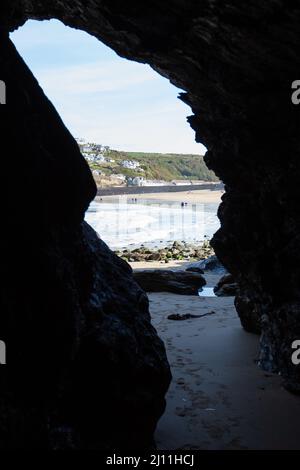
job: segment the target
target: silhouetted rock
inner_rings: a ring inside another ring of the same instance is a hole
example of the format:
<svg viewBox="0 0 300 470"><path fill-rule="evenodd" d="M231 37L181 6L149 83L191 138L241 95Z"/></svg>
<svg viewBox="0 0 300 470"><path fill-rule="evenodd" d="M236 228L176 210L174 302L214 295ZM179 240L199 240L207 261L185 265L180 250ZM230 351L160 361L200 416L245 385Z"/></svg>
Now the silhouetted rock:
<svg viewBox="0 0 300 470"><path fill-rule="evenodd" d="M206 259L193 263L189 266L188 270L195 269L199 269L205 273L206 272L210 272L213 274L224 274L227 272L225 268L214 254Z"/></svg>
<svg viewBox="0 0 300 470"><path fill-rule="evenodd" d="M198 295L198 291L207 283L200 273L175 270L147 269L148 270L134 271L134 278L139 285L147 292L170 292L185 295Z"/></svg>
<svg viewBox="0 0 300 470"><path fill-rule="evenodd" d="M195 272L200 274L204 274L204 273L203 269L200 268L196 266L192 266L190 267L189 267L185 270L188 272Z"/></svg>
<svg viewBox="0 0 300 470"><path fill-rule="evenodd" d="M300 368L291 362L291 343L300 333L300 222L299 211L300 189L299 131L300 127L300 107L292 104L290 84L300 76L300 2L225 1L142 1L96 0L88 2L82 0L64 1L2 0L0 8L0 29L7 32L21 26L28 19L57 19L72 27L86 31L113 48L120 56L148 64L183 91L179 96L192 110L189 122L196 133L196 140L209 148L204 160L225 184L226 191L218 212L221 226L211 242L219 260L233 275L241 290L253 306L244 314L244 302L236 302L243 325L261 324L261 365L279 371L297 390L300 382ZM15 382L14 367L6 368L7 379L2 379L1 407L6 400L10 400L10 415L2 414L0 430L15 429L15 445L21 442L21 435L32 443L34 433L37 446L48 431L47 416L36 412L37 395L54 409L51 422L61 415L53 404L54 392L61 376L68 376L68 364L82 340L81 326L86 324L84 305L91 292L93 256L82 257L80 228L84 212L95 193L92 177L73 140L29 73L15 56L9 44L2 34L0 45L1 80L7 80L9 105L0 106L2 141L1 215L3 224L1 244L1 271L5 280L2 285L0 330L10 347L10 362L13 366L24 362L26 371L18 370L22 380ZM107 404L101 395L98 399L106 416L103 422L96 411L108 448L116 448L125 436L125 420L113 411L113 393ZM106 278L107 265L103 270L99 290L104 303L106 288L111 306L121 292L127 302L125 316L133 314L131 328L125 328L126 343L133 330L140 311L131 298L132 284L126 285L127 277L116 276L120 292L112 291ZM141 442L145 436L143 424L156 421L143 406L135 435ZM108 367L99 365L96 357L92 373L112 382ZM108 409L112 411L111 420L120 423L121 431L113 435L107 424ZM131 405L136 397L131 389L124 397ZM72 429L72 412L61 429ZM13 442L6 436L1 436L1 445L6 447ZM128 349L125 358L135 367L131 353L134 349ZM37 377L29 371L40 360ZM151 390L157 396L156 379ZM142 383L147 374L144 370L139 379ZM157 350L153 344L150 356ZM43 392L38 389L45 380ZM22 209L15 215L22 200ZM119 272L114 263L113 273Z"/></svg>
<svg viewBox="0 0 300 470"><path fill-rule="evenodd" d="M7 366L1 367L0 382L0 449L95 449L100 450L149 449L154 446L153 435L158 420L165 408L165 396L171 377L164 346L151 324L147 296L134 280L130 266L115 255L83 220L85 211L96 191L91 173L74 140L8 38L3 33L0 39L0 63L1 79L6 80L8 105L0 106L3 156L2 169L3 178L0 188L2 217L6 220L1 232L1 295L0 338L7 344Z"/></svg>
<svg viewBox="0 0 300 470"><path fill-rule="evenodd" d="M247 295L241 288L235 298L235 306L239 314L240 320L243 327L246 331L257 334L261 334L261 316L257 305ZM269 365L265 370L270 370Z"/></svg>
<svg viewBox="0 0 300 470"><path fill-rule="evenodd" d="M214 289L214 292L216 296L233 296L237 295L238 291L238 286L233 277L231 274L226 274L220 279Z"/></svg>

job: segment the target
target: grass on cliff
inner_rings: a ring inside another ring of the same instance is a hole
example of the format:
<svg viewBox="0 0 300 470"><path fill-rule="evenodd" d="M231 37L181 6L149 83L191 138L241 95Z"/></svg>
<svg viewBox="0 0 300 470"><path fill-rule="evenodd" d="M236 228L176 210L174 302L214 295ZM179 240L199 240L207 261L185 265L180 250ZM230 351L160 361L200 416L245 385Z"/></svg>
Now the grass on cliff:
<svg viewBox="0 0 300 470"><path fill-rule="evenodd" d="M96 164L90 165L94 169L99 169L108 175L112 174L121 173L127 176L143 176L148 179L156 179L168 181L184 179L191 180L218 181L216 175L206 167L203 156L190 154L167 154L155 153L133 152L122 152L111 150L106 153L106 157L114 159L115 163L108 163L100 165ZM126 159L138 161L145 171L141 172L137 170L126 169L121 166L121 161Z"/></svg>

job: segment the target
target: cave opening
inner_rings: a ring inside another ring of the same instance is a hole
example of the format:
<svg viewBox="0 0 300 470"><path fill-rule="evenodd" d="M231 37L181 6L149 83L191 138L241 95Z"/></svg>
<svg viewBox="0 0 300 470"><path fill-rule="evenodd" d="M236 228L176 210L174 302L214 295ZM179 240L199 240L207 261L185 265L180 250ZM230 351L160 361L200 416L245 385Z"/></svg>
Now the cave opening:
<svg viewBox="0 0 300 470"><path fill-rule="evenodd" d="M198 428L197 435L203 448L218 445L222 448L297 447L294 421L289 418L299 414L299 397L282 394L274 374L281 374L289 391L299 392L299 367L291 360L299 332L299 220L296 202L299 198L298 128L300 119L298 109L291 99L291 85L296 79L299 68L298 45L299 6L294 5L287 15L283 5L256 5L243 13L233 1L212 9L200 5L173 5L169 16L164 13L168 5L125 11L119 1L98 3L97 11L83 7L79 1L72 6L60 4L53 8L45 2L34 5L20 1L17 10L7 6L3 20L1 51L1 69L11 105L0 110L4 117L4 151L10 152L8 142L15 142L14 154L19 168L14 185L25 188L23 195L26 207L32 208L39 193L38 207L43 216L36 219L30 211L15 221L10 210L18 204L18 197L5 180L2 188L3 214L7 221L2 269L6 273L1 328L9 345L7 357L19 372L5 384L6 421L13 420L18 432L7 433L2 425L3 441L14 447L22 444L59 447L128 448L134 441L139 449L152 447L155 424L164 411L164 396L171 379L164 349L149 321L148 300L133 280L127 265L109 251L82 220L89 202L95 196L95 185L74 141L7 39L7 30L13 30L27 19L58 18L68 25L91 33L124 57L147 63L181 89L186 90L181 97L192 108L193 116L188 119L198 139L208 147L206 162L226 184L226 192L219 210L221 225L212 242L218 257L238 282L239 294L236 298L236 306L245 330L261 333L259 362L271 375L261 372L260 383L252 381L252 364L245 362L240 366L227 350L232 370L230 396L198 356L198 371L188 356L192 352L185 348L186 362L192 374L199 376L194 387L202 388L201 375L212 374L203 396L186 385L186 377L177 377L182 402L173 415L173 429L185 417ZM19 350L21 342L29 366L27 388L20 387L25 375L18 363L19 355L10 351ZM219 363L218 348L208 334L211 362ZM56 370L49 354L50 336L57 344ZM241 351L245 348L241 328L232 330ZM237 410L246 409L255 409L253 421L246 413L241 418ZM19 328L33 341L26 349ZM16 233L22 233L26 250L19 248ZM177 349L177 366L184 362L180 345ZM107 378L105 387L97 374L99 369ZM38 402L29 397L32 389L41 397ZM48 371L37 379L37 365ZM23 285L15 284L15 266ZM178 301L171 307L176 311L185 309ZM254 435L252 431L260 420L264 425ZM21 305L19 298L23 300L21 324L17 313ZM240 381L251 385L248 396ZM34 410L35 421L28 416L28 409ZM99 396L107 405L105 411L99 403ZM104 422L105 437L97 425ZM51 183L54 179L57 185L54 196ZM117 431L112 424L117 417L119 425ZM33 268L33 275L28 275L27 265ZM179 344L183 332L176 331ZM36 177L41 168L43 181ZM183 17L185 28L179 28ZM243 21L237 21L242 12Z"/></svg>
<svg viewBox="0 0 300 470"><path fill-rule="evenodd" d="M216 214L219 202L217 190L223 185L209 184L217 182L217 177L206 167L203 157L207 149L194 141L194 133L189 125L185 125L186 117L190 112L190 108L177 98L181 91L147 65L122 59L109 48L88 34L68 27L58 21L30 21L13 33L11 37L17 49L38 80L44 92L51 100L67 127L76 139L82 153L89 165L98 188L98 196L87 213L87 220L109 246L121 254L127 248L137 248L139 243L149 248L177 242L202 242L207 238L211 238L219 226ZM204 182L203 189L216 190L207 201L191 197L193 191ZM184 189L183 184L187 189L173 201L159 201L160 194L171 190ZM125 188L132 188L128 196L133 196L139 187L138 193L145 194L145 200L126 196ZM98 203L106 193L115 196L114 200L106 198L100 209ZM152 200L147 198L147 190L153 198L155 187L159 194ZM183 211L177 209L189 203L189 208ZM183 203L188 194L191 200ZM131 202L140 203L133 208ZM148 205L143 211L143 203Z"/></svg>

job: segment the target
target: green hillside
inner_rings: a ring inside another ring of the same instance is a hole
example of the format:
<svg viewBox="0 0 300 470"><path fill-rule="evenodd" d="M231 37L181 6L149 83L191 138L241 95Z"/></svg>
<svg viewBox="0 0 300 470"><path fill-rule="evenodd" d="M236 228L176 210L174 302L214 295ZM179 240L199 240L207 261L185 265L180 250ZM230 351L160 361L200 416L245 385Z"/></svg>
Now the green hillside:
<svg viewBox="0 0 300 470"><path fill-rule="evenodd" d="M116 161L112 163L107 163L99 165L95 163L89 165L95 169L99 168L107 175L114 173L121 173L128 176L143 176L148 179L156 179L168 181L174 180L187 179L210 181L218 181L216 175L206 167L203 156L190 154L168 154L154 153L132 152L122 152L109 149L104 155ZM135 170L123 168L120 163L124 160L133 160L139 162L144 172L141 172L137 169Z"/></svg>

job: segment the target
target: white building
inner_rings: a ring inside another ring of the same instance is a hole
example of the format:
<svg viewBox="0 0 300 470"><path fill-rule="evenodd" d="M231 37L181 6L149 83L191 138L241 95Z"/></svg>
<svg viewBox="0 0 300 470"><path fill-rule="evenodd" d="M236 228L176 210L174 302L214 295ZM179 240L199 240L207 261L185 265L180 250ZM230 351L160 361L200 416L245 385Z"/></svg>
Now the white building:
<svg viewBox="0 0 300 470"><path fill-rule="evenodd" d="M126 160L122 161L122 166L125 168L129 169L133 169L133 170L138 168L140 167L140 163L136 161L130 160Z"/></svg>
<svg viewBox="0 0 300 470"><path fill-rule="evenodd" d="M98 154L97 156L96 154L94 161L98 163L103 163L107 161L103 154Z"/></svg>
<svg viewBox="0 0 300 470"><path fill-rule="evenodd" d="M107 161L105 157L102 154L98 155L94 153L88 153L84 152L83 155L86 160L90 162L97 163L99 164L104 163Z"/></svg>
<svg viewBox="0 0 300 470"><path fill-rule="evenodd" d="M92 162L94 161L94 157L90 156L90 154L84 153L83 154L83 155L86 160L87 161Z"/></svg>
<svg viewBox="0 0 300 470"><path fill-rule="evenodd" d="M143 177L137 176L138 177L128 178L128 186L144 186L145 184L145 179Z"/></svg>

